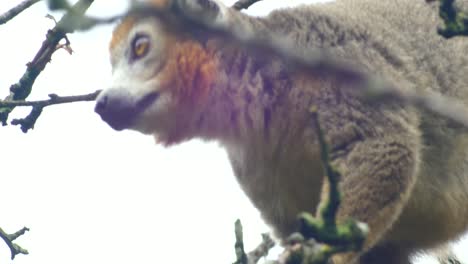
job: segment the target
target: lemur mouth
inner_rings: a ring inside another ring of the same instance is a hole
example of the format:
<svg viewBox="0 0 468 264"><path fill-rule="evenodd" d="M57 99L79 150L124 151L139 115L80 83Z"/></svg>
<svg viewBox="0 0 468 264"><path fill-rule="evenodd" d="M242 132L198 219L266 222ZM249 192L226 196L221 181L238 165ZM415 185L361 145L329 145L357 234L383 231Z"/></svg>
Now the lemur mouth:
<svg viewBox="0 0 468 264"><path fill-rule="evenodd" d="M135 121L138 115L155 102L159 96L159 92L152 92L137 101L129 100L128 96L120 94L113 94L111 93L105 94L98 99L95 106L95 112L101 116L102 120L109 124L114 130L120 131L124 129L131 128Z"/></svg>
<svg viewBox="0 0 468 264"><path fill-rule="evenodd" d="M159 93L157 92L153 92L146 95L141 99L137 102L136 106L138 113L142 112L143 111L155 101L159 97Z"/></svg>

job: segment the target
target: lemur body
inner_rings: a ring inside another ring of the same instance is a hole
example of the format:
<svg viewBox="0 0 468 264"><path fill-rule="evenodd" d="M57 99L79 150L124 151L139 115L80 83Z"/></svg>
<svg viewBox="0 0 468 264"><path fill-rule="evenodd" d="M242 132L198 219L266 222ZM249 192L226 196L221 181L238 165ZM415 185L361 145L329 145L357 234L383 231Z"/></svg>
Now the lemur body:
<svg viewBox="0 0 468 264"><path fill-rule="evenodd" d="M193 138L219 141L227 150L235 174L245 192L281 240L295 230L297 214L303 211L315 212L327 189L318 153L319 149L308 111L311 105L316 106L327 141L330 145L333 162L341 171L340 188L344 197L339 212L339 221L354 217L369 224L370 232L362 252L335 257L335 263L409 263L410 253L439 246L460 236L468 228L468 134L461 128L444 119L400 103L367 103L347 86L347 80L338 76L311 75L289 68L287 62L262 52L252 52L220 37L197 37L182 29L174 30L150 14L136 12L125 18L115 31L111 46L114 83L99 96L95 110L115 129L132 129L155 136L161 144L172 145ZM265 18L253 18L217 3L205 0L217 6L219 23L238 23L258 34L274 34L292 40L296 48L305 53L310 49L323 48L335 57L352 64L380 77L401 89L414 89L434 92L468 101L468 65L468 41L464 39L444 40L435 33L439 21L436 9L421 1L405 0L347 0L275 11ZM171 2L159 0L152 3L160 6ZM188 5L197 5L198 1L187 1Z"/></svg>

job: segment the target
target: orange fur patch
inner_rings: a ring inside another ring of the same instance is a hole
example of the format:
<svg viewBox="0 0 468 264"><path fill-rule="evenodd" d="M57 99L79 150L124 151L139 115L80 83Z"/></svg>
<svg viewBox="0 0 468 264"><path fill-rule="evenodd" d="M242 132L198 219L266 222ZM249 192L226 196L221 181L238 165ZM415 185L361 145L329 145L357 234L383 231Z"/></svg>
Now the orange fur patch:
<svg viewBox="0 0 468 264"><path fill-rule="evenodd" d="M168 59L165 66L158 76L161 82L160 88L169 91L177 101L175 117L175 124L165 144L170 144L182 140L189 132L192 123L193 113L197 113L202 106L203 108L209 93L214 83L217 76L217 69L218 65L217 60L213 54L202 47L200 43L192 40L186 40L182 41L173 41L168 45L169 49Z"/></svg>
<svg viewBox="0 0 468 264"><path fill-rule="evenodd" d="M124 19L121 23L117 25L113 32L111 41L109 46L109 50L111 51L116 47L118 43L127 37L131 29L134 25L136 19L134 17L130 16Z"/></svg>
<svg viewBox="0 0 468 264"><path fill-rule="evenodd" d="M163 89L170 89L175 98L178 98L180 103L189 104L194 106L202 102L204 98L208 95L209 90L215 80L217 71L217 62L213 55L206 50L197 42L190 40L186 41L171 43L169 56L166 65L160 74L161 85Z"/></svg>

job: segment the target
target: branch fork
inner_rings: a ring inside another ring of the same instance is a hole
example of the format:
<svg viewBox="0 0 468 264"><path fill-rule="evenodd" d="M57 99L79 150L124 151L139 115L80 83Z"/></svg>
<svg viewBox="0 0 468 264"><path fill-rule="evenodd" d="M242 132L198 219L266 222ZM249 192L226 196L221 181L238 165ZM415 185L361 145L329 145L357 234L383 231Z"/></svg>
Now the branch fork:
<svg viewBox="0 0 468 264"><path fill-rule="evenodd" d="M29 231L29 228L25 227L23 227L23 228L16 232L12 234L7 234L4 230L0 228L0 239L1 237L9 248L11 253L11 258L13 261L15 257L20 254L28 254L28 250L24 249L17 244L12 241L16 240L19 237L25 234L26 231Z"/></svg>

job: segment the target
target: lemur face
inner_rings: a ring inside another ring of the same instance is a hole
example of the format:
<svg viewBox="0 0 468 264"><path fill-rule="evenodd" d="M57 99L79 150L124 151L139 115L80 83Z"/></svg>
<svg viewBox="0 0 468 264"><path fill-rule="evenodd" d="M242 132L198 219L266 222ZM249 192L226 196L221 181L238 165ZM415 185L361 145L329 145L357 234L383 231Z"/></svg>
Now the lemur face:
<svg viewBox="0 0 468 264"><path fill-rule="evenodd" d="M203 45L182 32L175 33L168 30L158 18L146 15L133 14L123 20L114 32L110 47L110 52L112 68L112 81L110 87L102 92L97 99L95 110L114 130L132 129L147 134L155 134L159 137L168 137L182 129L181 124L190 121L190 116L200 108L214 80L216 68L216 61Z"/></svg>
<svg viewBox="0 0 468 264"><path fill-rule="evenodd" d="M145 133L150 133L157 128L154 125L164 121L165 112L170 109L172 98L166 91L162 91L159 77L167 56L164 52L168 43L164 36L163 31L155 18L149 17L139 21L132 17L128 17L115 30L110 47L112 70L112 80L109 88L102 92L97 99L95 110L101 117L107 123L115 130L132 129ZM159 122L155 123L146 121L149 117L158 118Z"/></svg>

